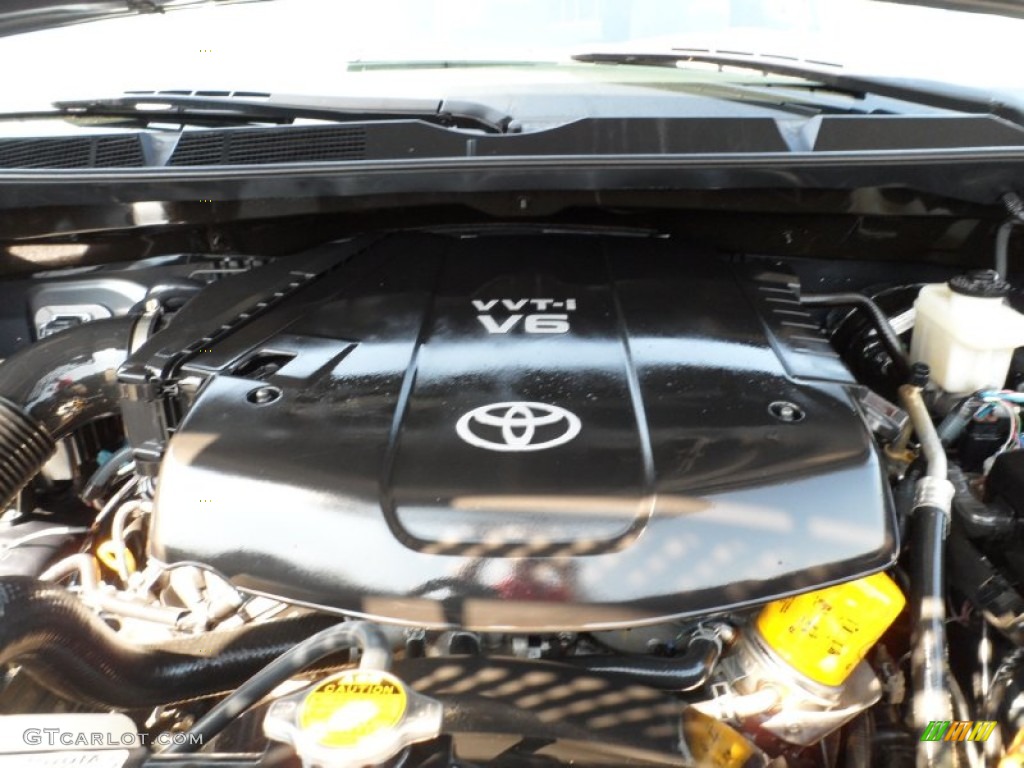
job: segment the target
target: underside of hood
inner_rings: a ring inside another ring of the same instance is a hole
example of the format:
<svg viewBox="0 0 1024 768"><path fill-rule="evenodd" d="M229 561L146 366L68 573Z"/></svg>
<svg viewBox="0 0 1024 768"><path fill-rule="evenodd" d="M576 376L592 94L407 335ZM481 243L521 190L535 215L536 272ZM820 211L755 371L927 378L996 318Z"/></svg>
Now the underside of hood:
<svg viewBox="0 0 1024 768"><path fill-rule="evenodd" d="M87 2L66 2L55 0L9 0L0 9L0 36L18 34L102 19L151 13L163 13L167 11L215 5L224 5L245 2L260 2L264 0L91 0Z"/></svg>
<svg viewBox="0 0 1024 768"><path fill-rule="evenodd" d="M109 18L193 8L240 3L263 2L268 0L91 0L87 2L69 2L57 0L9 0L0 9L0 37ZM882 0L888 2L946 9L967 12L983 13L1024 18L1024 0Z"/></svg>
<svg viewBox="0 0 1024 768"><path fill-rule="evenodd" d="M881 0L887 2L936 8L965 12L994 14L1011 17L1024 18L1024 3L1019 0Z"/></svg>

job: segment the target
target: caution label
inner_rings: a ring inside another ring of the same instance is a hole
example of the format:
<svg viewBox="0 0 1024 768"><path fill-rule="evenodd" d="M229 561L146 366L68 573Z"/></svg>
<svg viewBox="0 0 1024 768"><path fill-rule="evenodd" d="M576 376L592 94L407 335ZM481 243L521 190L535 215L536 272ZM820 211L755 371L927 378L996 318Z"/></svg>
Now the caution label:
<svg viewBox="0 0 1024 768"><path fill-rule="evenodd" d="M761 761L751 761L757 754L755 747L746 738L726 724L693 709L687 709L683 715L684 748L692 759L694 765L700 768L742 768L748 765L760 764Z"/></svg>
<svg viewBox="0 0 1024 768"><path fill-rule="evenodd" d="M313 736L324 747L350 747L369 736L393 729L402 721L407 708L408 696L400 680L386 672L369 670L352 670L337 674L323 681L308 694L301 705L298 720L299 729Z"/></svg>
<svg viewBox="0 0 1024 768"><path fill-rule="evenodd" d="M757 619L757 630L771 649L797 671L819 683L830 686L840 686L898 616L906 602L898 586L883 572L867 577L770 603L762 610Z"/></svg>

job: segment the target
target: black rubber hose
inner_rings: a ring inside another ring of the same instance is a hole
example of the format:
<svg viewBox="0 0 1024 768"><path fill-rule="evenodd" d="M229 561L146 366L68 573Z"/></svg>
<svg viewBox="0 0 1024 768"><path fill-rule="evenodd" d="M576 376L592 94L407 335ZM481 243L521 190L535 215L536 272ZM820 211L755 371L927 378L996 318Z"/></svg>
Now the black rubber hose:
<svg viewBox="0 0 1024 768"><path fill-rule="evenodd" d="M954 488L953 510L958 521L962 524L965 531L970 538L999 538L1013 535L1016 527L1015 519L1011 513L1002 510L979 499L971 492L968 480L960 467L950 463L947 475Z"/></svg>
<svg viewBox="0 0 1024 768"><path fill-rule="evenodd" d="M1017 218L1010 218L1001 225L997 231L995 249L995 270L1003 280L1007 279L1009 268L1009 246L1010 238L1015 227L1021 223Z"/></svg>
<svg viewBox="0 0 1024 768"><path fill-rule="evenodd" d="M17 404L0 397L0 509L4 509L38 472L55 452L55 441L49 432L38 422L33 419Z"/></svg>
<svg viewBox="0 0 1024 768"><path fill-rule="evenodd" d="M6 506L35 475L53 454L56 442L90 421L119 412L120 392L116 372L126 357L135 317L121 317L87 323L55 334L20 351L0 364L0 507Z"/></svg>
<svg viewBox="0 0 1024 768"><path fill-rule="evenodd" d="M159 706L232 691L294 646L339 619L320 615L270 622L225 632L216 631L158 646L133 646L126 643L66 589L24 576L0 577L0 666L17 662L39 684L68 699L105 708L132 709Z"/></svg>
<svg viewBox="0 0 1024 768"><path fill-rule="evenodd" d="M801 304L808 306L854 306L863 311L875 329L881 342L892 360L900 381L909 381L911 369L910 360L902 343L885 314L875 302L867 296L853 292L830 294L801 294L799 298Z"/></svg>
<svg viewBox="0 0 1024 768"><path fill-rule="evenodd" d="M947 683L948 649L946 634L946 540L954 488L948 477L949 461L924 400L921 385L908 383L899 388L900 401L907 412L918 438L927 473L917 482L916 503L911 515L909 544L911 596L913 619L911 670L913 684L912 715L914 726L923 730L933 720L953 720L953 708ZM955 751L942 748L934 742L919 741L916 748L917 766L944 767L955 762ZM927 378L927 366L914 364L914 379Z"/></svg>
<svg viewBox="0 0 1024 768"><path fill-rule="evenodd" d="M913 513L910 549L911 555L911 579L913 604L920 607L917 613L912 654L912 673L914 694L922 709L936 704L940 696L948 699L947 646L945 619L945 556L947 513L942 508L920 504ZM935 750L930 742L920 742L918 765L924 764L936 768L955 765L953 751Z"/></svg>
<svg viewBox="0 0 1024 768"><path fill-rule="evenodd" d="M923 473L923 468L920 461L916 461L909 467L904 476L893 488L893 500L899 528L900 541L906 540L906 534L910 519L912 515L916 499L917 484Z"/></svg>
<svg viewBox="0 0 1024 768"><path fill-rule="evenodd" d="M95 321L68 329L39 341L13 355L0 365L0 396L18 404L57 439L97 417L118 413L121 395L116 373L126 357L130 336L136 317L120 317Z"/></svg>
<svg viewBox="0 0 1024 768"><path fill-rule="evenodd" d="M385 669L390 668L391 654L389 643L379 628L367 622L352 621L330 627L301 642L255 674L205 715L190 728L183 739L164 751L171 753L185 753L195 751L203 744L208 743L229 724L284 682L326 656L355 646L362 649L360 668Z"/></svg>
<svg viewBox="0 0 1024 768"><path fill-rule="evenodd" d="M951 583L976 606L987 622L1017 646L1024 646L1024 600L1011 582L964 536L962 531L955 526L948 542L949 571Z"/></svg>
<svg viewBox="0 0 1024 768"><path fill-rule="evenodd" d="M945 592L945 534L946 516L943 510L930 506L918 506L914 512L911 548L912 562L911 582L916 602L941 600ZM927 660L922 673L935 681L931 688L945 688L945 664L941 662L945 655L945 612L934 610L924 612L916 631L929 639L923 644L935 652L923 654ZM941 601L938 608L945 606Z"/></svg>
<svg viewBox="0 0 1024 768"><path fill-rule="evenodd" d="M670 657L639 656L635 657L607 656L577 656L564 660L569 664L595 672L626 676L637 683L662 690L679 691L690 691L701 687L707 682L722 651L721 642L713 637L699 636L691 640L684 654L680 656Z"/></svg>

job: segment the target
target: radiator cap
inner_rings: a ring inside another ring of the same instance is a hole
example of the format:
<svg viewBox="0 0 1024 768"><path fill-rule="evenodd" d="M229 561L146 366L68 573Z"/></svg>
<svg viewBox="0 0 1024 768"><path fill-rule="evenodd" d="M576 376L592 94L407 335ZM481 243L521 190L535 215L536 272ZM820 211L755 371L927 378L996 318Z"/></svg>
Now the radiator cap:
<svg viewBox="0 0 1024 768"><path fill-rule="evenodd" d="M436 737L441 732L442 708L440 703L411 691L399 678L387 672L377 670L353 669L334 674L301 691L281 699L271 705L264 722L264 731L268 738L291 744L306 768L343 768L382 763L394 757L409 745Z"/></svg>

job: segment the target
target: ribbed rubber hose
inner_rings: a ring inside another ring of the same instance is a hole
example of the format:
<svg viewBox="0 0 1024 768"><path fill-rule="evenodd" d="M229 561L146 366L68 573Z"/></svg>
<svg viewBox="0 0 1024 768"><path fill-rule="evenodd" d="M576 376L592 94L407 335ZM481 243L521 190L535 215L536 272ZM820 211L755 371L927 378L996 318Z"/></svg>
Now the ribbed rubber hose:
<svg viewBox="0 0 1024 768"><path fill-rule="evenodd" d="M4 507L26 486L53 454L56 448L54 439L41 423L33 419L17 404L0 396L0 508Z"/></svg>
<svg viewBox="0 0 1024 768"><path fill-rule="evenodd" d="M0 666L16 662L39 684L68 699L105 708L126 709L148 708L232 691L308 637L338 622L338 618L318 615L258 624L228 632L213 631L194 638L153 646L128 645L66 589L24 576L0 577Z"/></svg>

